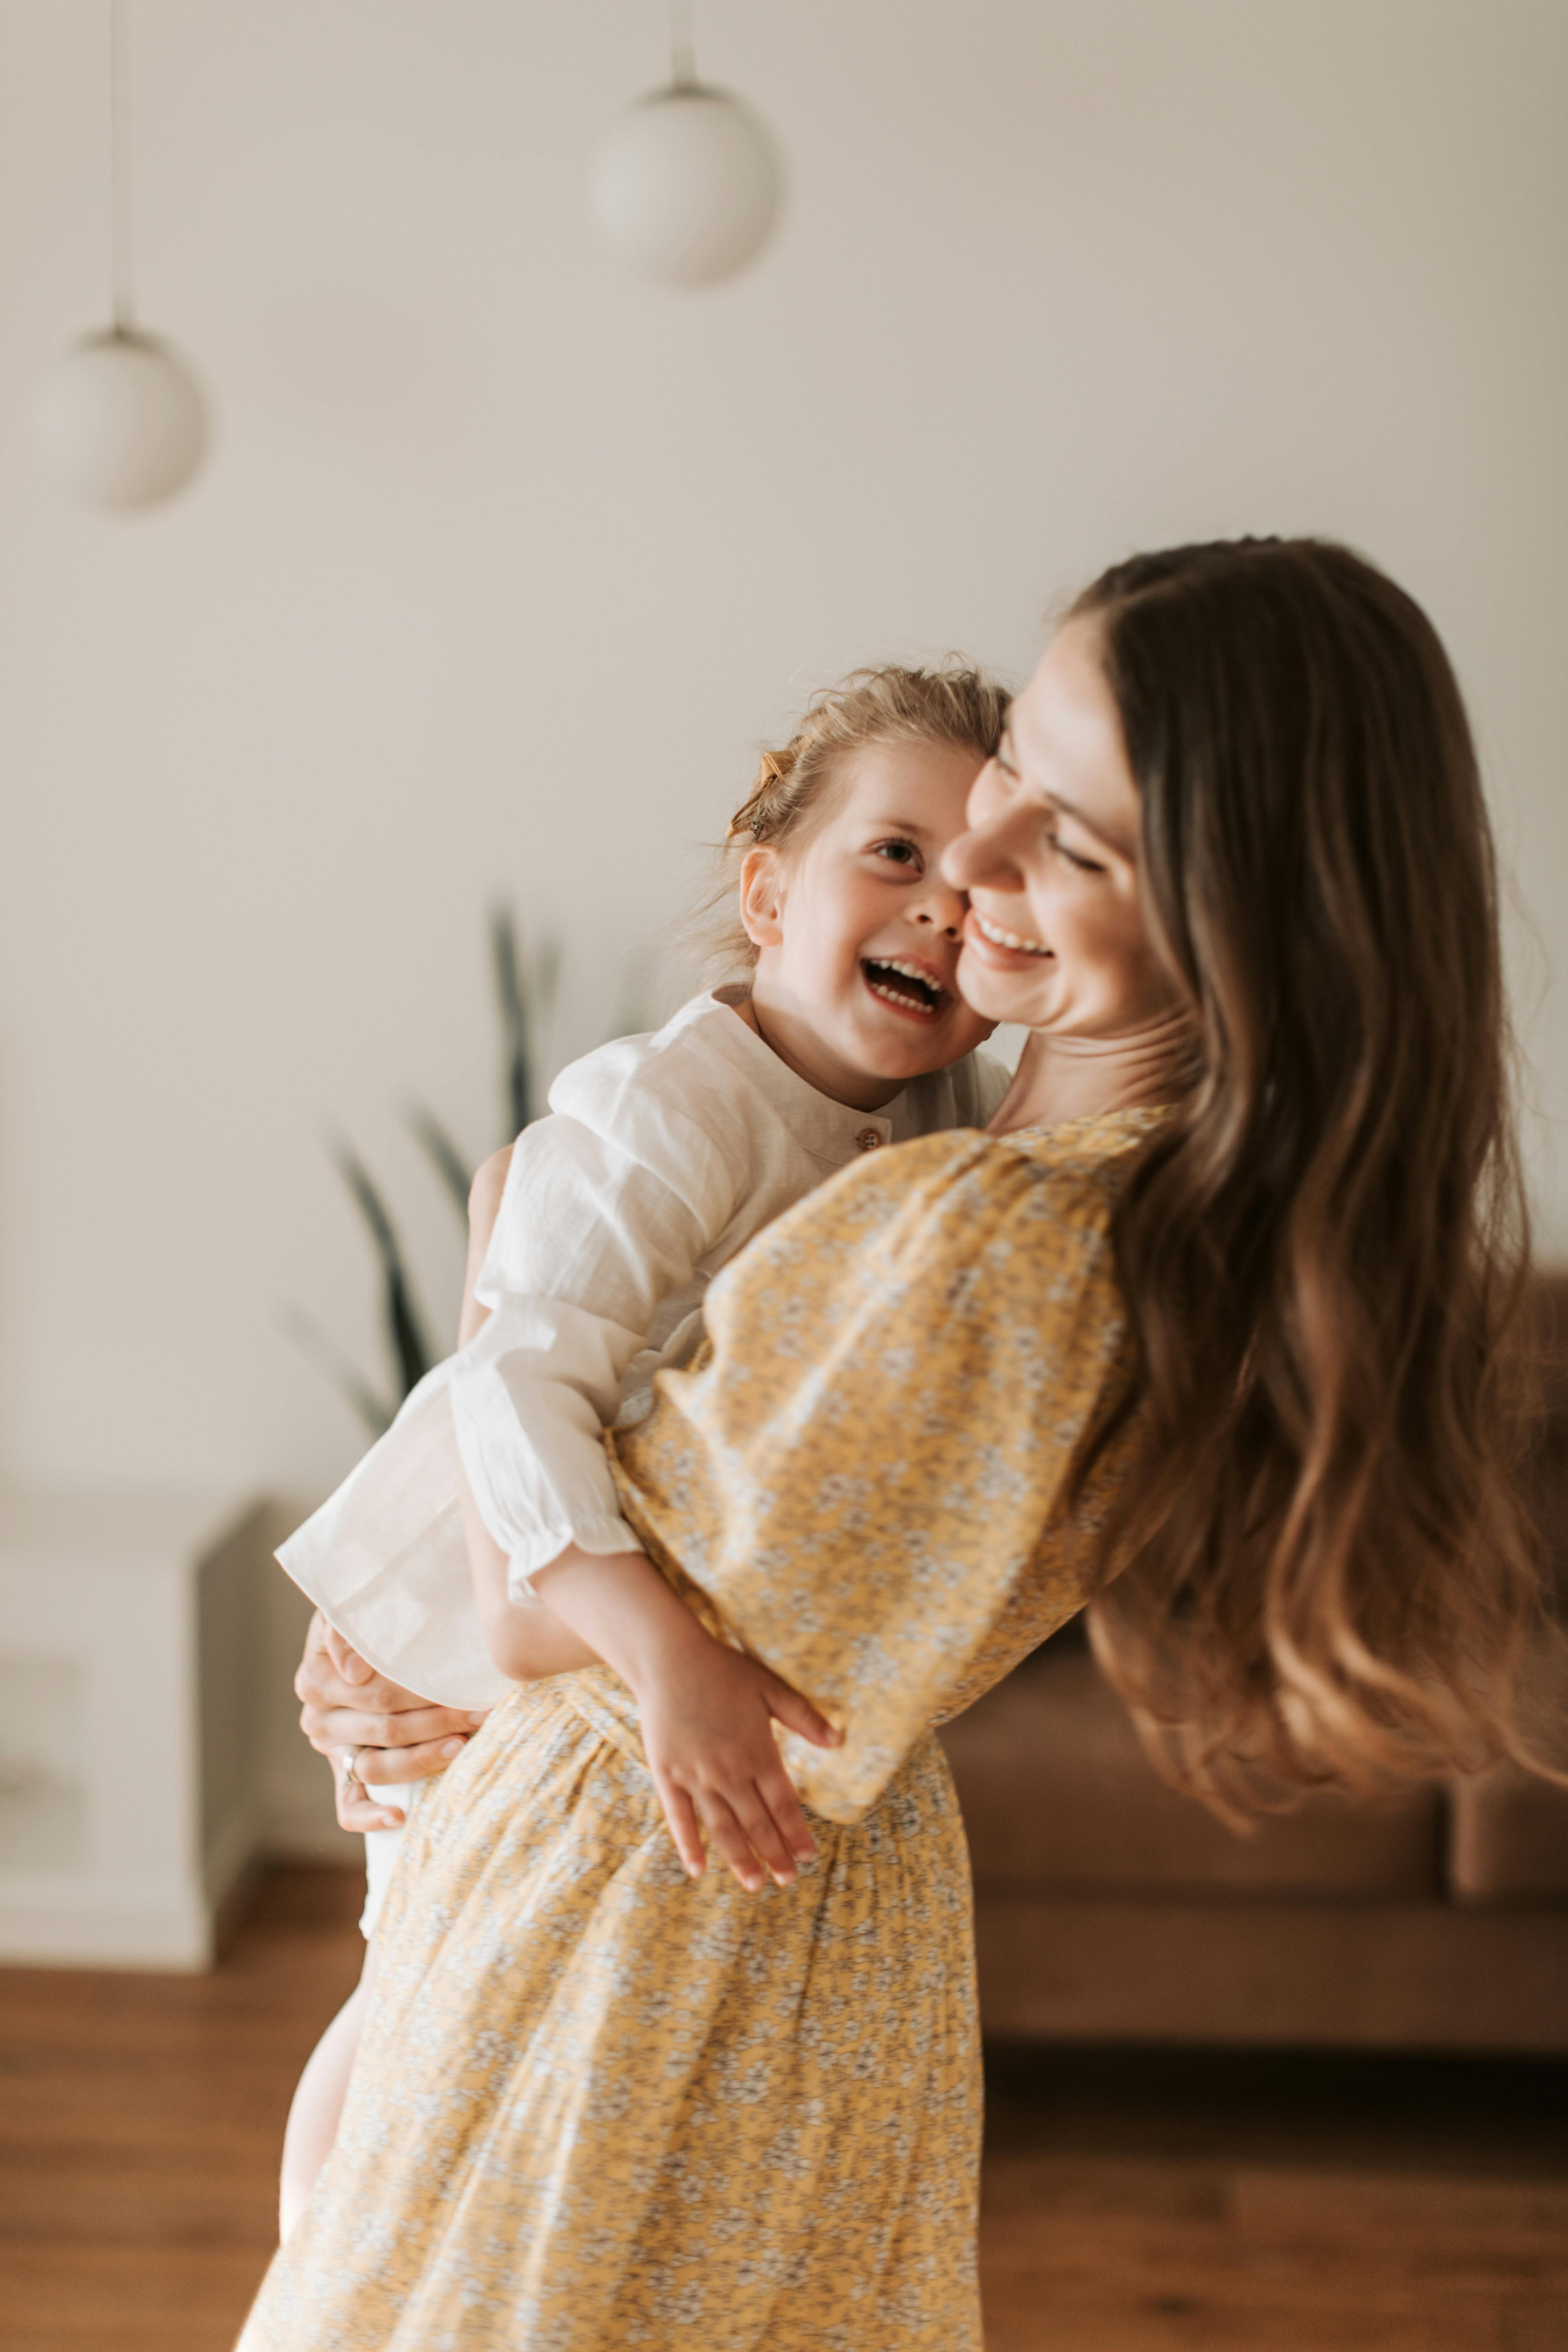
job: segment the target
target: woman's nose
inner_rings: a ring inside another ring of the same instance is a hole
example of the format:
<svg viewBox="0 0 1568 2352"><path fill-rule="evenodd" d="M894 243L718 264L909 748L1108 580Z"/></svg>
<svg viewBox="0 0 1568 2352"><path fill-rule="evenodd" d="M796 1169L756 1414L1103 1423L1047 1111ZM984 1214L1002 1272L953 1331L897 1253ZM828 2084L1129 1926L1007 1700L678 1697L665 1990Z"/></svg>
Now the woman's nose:
<svg viewBox="0 0 1568 2352"><path fill-rule="evenodd" d="M1024 887L1013 831L1005 816L972 828L950 845L942 859L942 880L965 898L977 886L1015 891Z"/></svg>
<svg viewBox="0 0 1568 2352"><path fill-rule="evenodd" d="M962 929L968 904L966 895L946 881L944 876L931 875L929 887L910 911L917 925L940 929L946 936L956 938Z"/></svg>

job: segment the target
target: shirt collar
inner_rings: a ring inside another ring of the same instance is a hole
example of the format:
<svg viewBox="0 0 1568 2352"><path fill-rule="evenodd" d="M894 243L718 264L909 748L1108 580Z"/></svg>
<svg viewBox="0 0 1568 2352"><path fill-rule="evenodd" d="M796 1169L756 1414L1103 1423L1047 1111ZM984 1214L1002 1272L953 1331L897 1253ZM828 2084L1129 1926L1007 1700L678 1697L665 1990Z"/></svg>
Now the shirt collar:
<svg viewBox="0 0 1568 2352"><path fill-rule="evenodd" d="M751 993L743 983L730 983L710 992L707 1001L723 1020L716 1032L728 1054L743 1065L749 1083L767 1098L779 1117L807 1151L838 1167L859 1152L889 1144L902 1129L900 1118L910 1089L904 1088L877 1112L860 1110L828 1098L784 1062L733 1009Z"/></svg>

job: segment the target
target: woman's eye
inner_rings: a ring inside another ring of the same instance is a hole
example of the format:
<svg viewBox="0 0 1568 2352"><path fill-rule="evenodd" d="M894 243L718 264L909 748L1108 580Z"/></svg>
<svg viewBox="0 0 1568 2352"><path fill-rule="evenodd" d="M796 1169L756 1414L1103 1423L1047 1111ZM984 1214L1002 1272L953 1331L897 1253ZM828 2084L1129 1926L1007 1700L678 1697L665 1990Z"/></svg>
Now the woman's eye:
<svg viewBox="0 0 1568 2352"><path fill-rule="evenodd" d="M1098 874L1106 871L1102 865L1083 856L1068 848L1058 836L1053 834L1049 837L1051 848L1068 865L1082 872Z"/></svg>

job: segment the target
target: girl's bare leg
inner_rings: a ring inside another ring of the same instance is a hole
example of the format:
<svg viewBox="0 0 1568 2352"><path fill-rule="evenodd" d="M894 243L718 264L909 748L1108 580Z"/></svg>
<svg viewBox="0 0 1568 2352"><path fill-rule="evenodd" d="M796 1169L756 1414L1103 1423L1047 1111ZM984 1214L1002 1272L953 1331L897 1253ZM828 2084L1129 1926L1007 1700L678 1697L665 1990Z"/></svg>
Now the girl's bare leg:
<svg viewBox="0 0 1568 2352"><path fill-rule="evenodd" d="M286 2243L309 2199L335 2141L375 1967L376 1947L374 1937L367 1944L365 1961L358 1985L321 2035L304 2069L292 2101L286 2129L279 2192L279 2242Z"/></svg>

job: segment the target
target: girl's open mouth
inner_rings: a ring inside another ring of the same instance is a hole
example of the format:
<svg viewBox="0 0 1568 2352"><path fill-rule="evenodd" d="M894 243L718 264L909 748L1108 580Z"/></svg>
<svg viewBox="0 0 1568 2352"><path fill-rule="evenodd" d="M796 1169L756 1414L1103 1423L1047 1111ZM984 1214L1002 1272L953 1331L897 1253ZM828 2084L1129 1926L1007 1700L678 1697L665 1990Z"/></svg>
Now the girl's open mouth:
<svg viewBox="0 0 1568 2352"><path fill-rule="evenodd" d="M864 959L860 966L870 992L900 1011L924 1020L934 1020L949 1003L949 993L919 967L903 961Z"/></svg>

